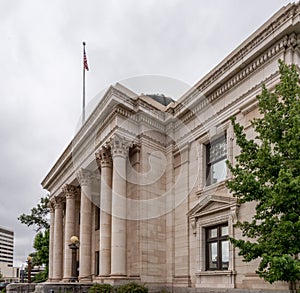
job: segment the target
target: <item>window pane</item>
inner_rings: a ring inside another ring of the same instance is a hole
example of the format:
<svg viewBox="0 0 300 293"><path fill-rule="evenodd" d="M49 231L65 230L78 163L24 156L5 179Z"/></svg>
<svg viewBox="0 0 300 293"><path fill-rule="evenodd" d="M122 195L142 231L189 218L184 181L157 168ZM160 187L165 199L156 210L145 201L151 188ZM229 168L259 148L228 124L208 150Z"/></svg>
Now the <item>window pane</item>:
<svg viewBox="0 0 300 293"><path fill-rule="evenodd" d="M226 158L224 158L224 159L218 162L211 165L210 168L209 172L208 179L209 184L211 184L219 182L225 179L226 177L227 170L226 163Z"/></svg>
<svg viewBox="0 0 300 293"><path fill-rule="evenodd" d="M226 241L222 241L221 243L222 253L222 269L227 269L229 264L229 242L227 239Z"/></svg>
<svg viewBox="0 0 300 293"><path fill-rule="evenodd" d="M217 261L218 257L217 252L217 244L216 242L214 243L209 243L208 252L208 265L209 269L217 269Z"/></svg>
<svg viewBox="0 0 300 293"><path fill-rule="evenodd" d="M217 228L213 228L215 229L210 229L209 232L208 238L209 236L209 238L213 238L217 237Z"/></svg>
<svg viewBox="0 0 300 293"><path fill-rule="evenodd" d="M228 226L225 226L221 227L221 236L227 236L228 234Z"/></svg>
<svg viewBox="0 0 300 293"><path fill-rule="evenodd" d="M226 156L227 151L226 146L226 140L224 137L223 139L217 142L210 145L209 152L209 163L212 162L216 161L220 159L225 156Z"/></svg>

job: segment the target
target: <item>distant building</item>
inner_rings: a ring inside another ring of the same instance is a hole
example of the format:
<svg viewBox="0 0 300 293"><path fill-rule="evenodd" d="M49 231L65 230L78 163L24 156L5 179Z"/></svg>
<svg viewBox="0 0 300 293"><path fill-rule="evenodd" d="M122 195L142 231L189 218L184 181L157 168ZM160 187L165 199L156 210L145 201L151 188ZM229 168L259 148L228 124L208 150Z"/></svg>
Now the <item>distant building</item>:
<svg viewBox="0 0 300 293"><path fill-rule="evenodd" d="M7 264L8 267L13 267L14 244L14 232L10 230L0 227L0 263L3 263Z"/></svg>
<svg viewBox="0 0 300 293"><path fill-rule="evenodd" d="M271 285L261 279L255 274L258 262L245 263L228 240L228 236L242 237L240 230L235 227L236 222L250 219L254 212L254 204L239 205L224 183L232 176L226 166L226 159L234 164L239 151L230 119L233 115L244 126L248 138L256 137L250 121L259 115L256 96L260 93L262 84L272 90L279 81L278 58L289 64L300 65L300 3L286 5L179 99L175 102L158 95L139 95L119 84L110 87L85 123L42 182L43 187L50 192L50 227L49 282L69 282L72 276L72 264L78 267L79 282L102 282L115 283L136 280L151 286L167 287L174 292L186 292L181 287L200 288L211 288L210 292L217 290L229 292L234 288L250 290L255 289L287 289L289 284L278 282ZM70 240L74 235L80 237L76 263L70 248Z"/></svg>
<svg viewBox="0 0 300 293"><path fill-rule="evenodd" d="M5 229L7 228L0 227L0 272L6 282L16 281L17 280L18 272L19 269L13 267L14 245L14 232L11 230Z"/></svg>

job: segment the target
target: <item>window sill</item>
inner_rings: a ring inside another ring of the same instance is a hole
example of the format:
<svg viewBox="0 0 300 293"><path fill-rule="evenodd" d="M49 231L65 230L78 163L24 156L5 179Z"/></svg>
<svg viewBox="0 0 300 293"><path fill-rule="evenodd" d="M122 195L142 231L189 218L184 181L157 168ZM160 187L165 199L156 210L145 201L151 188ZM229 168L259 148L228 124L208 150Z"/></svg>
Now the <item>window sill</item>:
<svg viewBox="0 0 300 293"><path fill-rule="evenodd" d="M206 271L200 271L196 272L196 276L208 276L225 275L235 275L236 273L235 271L229 270L210 270Z"/></svg>
<svg viewBox="0 0 300 293"><path fill-rule="evenodd" d="M196 190L196 195L199 197L208 193L211 193L211 191L215 191L217 189L222 189L226 187L226 183L228 179L227 177L226 179L216 183L206 186L203 187L197 191Z"/></svg>

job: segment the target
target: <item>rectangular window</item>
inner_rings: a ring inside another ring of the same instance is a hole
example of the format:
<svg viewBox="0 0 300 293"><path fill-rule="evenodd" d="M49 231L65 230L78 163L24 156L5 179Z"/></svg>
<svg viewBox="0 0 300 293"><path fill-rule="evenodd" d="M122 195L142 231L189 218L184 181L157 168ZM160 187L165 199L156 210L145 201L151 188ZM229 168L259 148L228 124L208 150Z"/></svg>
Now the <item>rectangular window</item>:
<svg viewBox="0 0 300 293"><path fill-rule="evenodd" d="M226 224L212 227L206 229L206 264L207 270L227 270L229 266L229 250L228 229L228 225Z"/></svg>
<svg viewBox="0 0 300 293"><path fill-rule="evenodd" d="M96 251L95 254L95 275L98 276L99 274L99 264L100 264L99 260L100 254L99 256L99 251Z"/></svg>
<svg viewBox="0 0 300 293"><path fill-rule="evenodd" d="M207 186L221 181L225 179L226 178L227 168L226 164L227 156L227 143L226 136L222 136L222 137L211 143L207 145L206 149L207 151L207 177L206 184Z"/></svg>
<svg viewBox="0 0 300 293"><path fill-rule="evenodd" d="M100 228L100 208L96 206L95 207L95 230L101 229Z"/></svg>

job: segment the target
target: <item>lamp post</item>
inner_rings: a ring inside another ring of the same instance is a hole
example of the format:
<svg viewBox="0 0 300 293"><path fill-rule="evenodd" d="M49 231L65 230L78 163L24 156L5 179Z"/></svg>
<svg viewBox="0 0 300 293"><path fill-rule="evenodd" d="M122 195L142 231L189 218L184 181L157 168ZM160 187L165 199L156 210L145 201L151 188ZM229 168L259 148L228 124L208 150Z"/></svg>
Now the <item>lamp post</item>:
<svg viewBox="0 0 300 293"><path fill-rule="evenodd" d="M27 257L27 262L28 266L27 269L27 273L28 283L31 283L31 277L32 261L32 257L30 256Z"/></svg>
<svg viewBox="0 0 300 293"><path fill-rule="evenodd" d="M78 281L77 276L77 251L79 247L79 240L77 236L73 236L70 238L70 242L69 247L72 251L72 259L71 263L72 267L71 273L71 277L70 281L73 282Z"/></svg>

